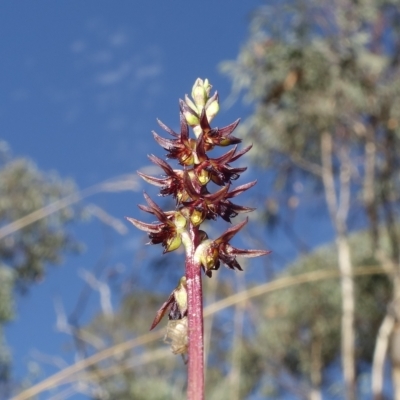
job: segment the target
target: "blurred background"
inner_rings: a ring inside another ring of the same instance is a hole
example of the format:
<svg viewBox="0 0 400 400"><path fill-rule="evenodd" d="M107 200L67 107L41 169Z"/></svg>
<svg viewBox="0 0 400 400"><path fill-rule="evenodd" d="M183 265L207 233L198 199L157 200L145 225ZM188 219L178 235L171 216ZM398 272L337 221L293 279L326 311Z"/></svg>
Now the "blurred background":
<svg viewBox="0 0 400 400"><path fill-rule="evenodd" d="M156 117L175 130L179 130L179 98L190 92L196 78L208 78L220 97L221 109L212 126L224 126L241 117L235 136L243 139L242 147L252 143L254 148L235 165L248 167L236 185L258 179L258 184L239 198L238 203L257 208L245 230L234 240L237 247L271 249L271 255L241 263L244 272L221 269L204 282L207 399L372 399L400 399L400 243L399 219L400 127L400 0L297 0L229 2L93 1L3 1L0 7L0 399L97 399L185 399L186 374L184 361L163 342L166 321L149 334L155 314L183 274L183 250L163 256L160 246L146 246L147 236L128 224L123 217L145 218L137 207L145 190L166 210L175 206L170 198L156 197L158 191L137 178L137 169L157 176L161 172L147 160L148 153L163 157L165 152L153 141L152 129L163 135ZM215 238L229 226L220 220L205 229Z"/></svg>

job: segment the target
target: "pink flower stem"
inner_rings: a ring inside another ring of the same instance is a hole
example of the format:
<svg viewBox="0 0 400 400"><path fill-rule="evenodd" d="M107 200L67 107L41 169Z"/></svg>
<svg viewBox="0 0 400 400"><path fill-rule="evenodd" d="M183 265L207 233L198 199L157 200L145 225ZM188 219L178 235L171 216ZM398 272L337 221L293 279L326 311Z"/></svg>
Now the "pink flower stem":
<svg viewBox="0 0 400 400"><path fill-rule="evenodd" d="M188 301L188 379L187 400L204 400L204 350L203 327L203 301L202 292L201 269L200 263L195 261L194 256L195 250L198 244L198 228L194 227L190 224L189 232L192 245L186 256L186 274Z"/></svg>

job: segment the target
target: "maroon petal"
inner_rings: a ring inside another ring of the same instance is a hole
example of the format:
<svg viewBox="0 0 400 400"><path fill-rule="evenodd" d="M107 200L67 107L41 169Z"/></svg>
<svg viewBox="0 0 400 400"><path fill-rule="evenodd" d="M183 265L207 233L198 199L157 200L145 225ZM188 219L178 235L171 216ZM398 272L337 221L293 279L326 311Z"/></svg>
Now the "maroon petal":
<svg viewBox="0 0 400 400"><path fill-rule="evenodd" d="M164 178L158 178L150 176L139 171L137 171L138 175L144 180L149 183L160 187L164 186L168 183L166 179Z"/></svg>
<svg viewBox="0 0 400 400"><path fill-rule="evenodd" d="M160 207L148 196L146 192L144 192L144 195L145 199L153 211L154 213L161 222L167 222L167 217L166 215Z"/></svg>
<svg viewBox="0 0 400 400"><path fill-rule="evenodd" d="M200 162L204 162L204 161L208 160L208 155L207 157L205 149L204 144L205 146L204 139L204 134L202 131L201 133L197 139L196 144L196 153L198 158Z"/></svg>
<svg viewBox="0 0 400 400"><path fill-rule="evenodd" d="M222 128L218 128L218 135L224 137L228 136L235 130L238 125L240 121L240 119L237 119L237 120L227 126ZM238 139L238 140L242 141L239 139Z"/></svg>
<svg viewBox="0 0 400 400"><path fill-rule="evenodd" d="M167 300L167 301L163 303L163 304L157 312L156 316L150 328L150 330L154 329L158 324L161 320L169 308L171 307L175 300L174 293L173 291Z"/></svg>
<svg viewBox="0 0 400 400"><path fill-rule="evenodd" d="M240 265L236 259L236 257L234 256L228 256L220 252L220 260L229 268L233 270L238 269L236 270L243 271L242 267Z"/></svg>
<svg viewBox="0 0 400 400"><path fill-rule="evenodd" d="M239 175L243 172L247 170L247 167L236 168L226 167L225 168L226 172L232 175ZM233 179L233 180L238 178L238 176L235 178L230 178Z"/></svg>
<svg viewBox="0 0 400 400"><path fill-rule="evenodd" d="M188 125L184 116L183 113L180 113L180 119L181 135L180 133L181 142L185 143L186 142L189 140L189 130Z"/></svg>
<svg viewBox="0 0 400 400"><path fill-rule="evenodd" d="M209 202L216 203L220 201L224 198L225 198L230 186L230 184L228 184L216 192L211 194L204 195L204 198Z"/></svg>
<svg viewBox="0 0 400 400"><path fill-rule="evenodd" d="M235 161L249 151L253 146L254 145L249 145L249 146L240 151L236 154L234 155L230 161L230 162L234 162Z"/></svg>
<svg viewBox="0 0 400 400"><path fill-rule="evenodd" d="M210 130L211 132L211 127L209 124L206 114L206 110L203 108L200 118L200 125L203 131L203 132L208 133Z"/></svg>
<svg viewBox="0 0 400 400"><path fill-rule="evenodd" d="M169 176L174 174L174 172L171 166L166 162L158 157L154 155L148 155L148 158L155 164L162 168L167 175L169 175Z"/></svg>
<svg viewBox="0 0 400 400"><path fill-rule="evenodd" d="M145 231L149 233L159 233L164 225L165 224L151 224L140 221L130 217L125 217L128 221L132 223L135 227L141 230Z"/></svg>
<svg viewBox="0 0 400 400"><path fill-rule="evenodd" d="M154 139L156 140L158 144L166 150L172 150L176 148L176 141L174 140L166 139L160 136L154 131L152 131Z"/></svg>
<svg viewBox="0 0 400 400"><path fill-rule="evenodd" d="M230 210L235 212L237 214L251 212L257 209L255 208L242 206L234 204L230 202L229 206Z"/></svg>
<svg viewBox="0 0 400 400"><path fill-rule="evenodd" d="M253 181L239 186L235 189L228 193L227 198L231 198L235 197L240 194L254 186L257 182L257 180L255 180Z"/></svg>
<svg viewBox="0 0 400 400"><path fill-rule="evenodd" d="M151 213L149 214L155 215L154 211L151 207L145 206L147 205L138 204L138 208L143 211L146 212Z"/></svg>
<svg viewBox="0 0 400 400"><path fill-rule="evenodd" d="M232 246L228 244L229 245L225 245L224 252L230 255L239 256L241 257L252 258L266 255L271 253L271 251L263 250L253 250L239 249Z"/></svg>
<svg viewBox="0 0 400 400"><path fill-rule="evenodd" d="M218 158L214 159L211 160L213 164L225 164L232 161L232 158L237 148L237 144L236 146L223 155Z"/></svg>
<svg viewBox="0 0 400 400"><path fill-rule="evenodd" d="M184 187L186 191L192 200L196 200L202 197L201 196L199 193L198 193L193 185L193 184L187 171L184 171L184 177L183 175L184 183Z"/></svg>
<svg viewBox="0 0 400 400"><path fill-rule="evenodd" d="M247 217L244 221L238 224L233 226L225 231L219 238L215 240L216 243L229 242L236 234L238 232L247 224L248 220L248 218Z"/></svg>
<svg viewBox="0 0 400 400"><path fill-rule="evenodd" d="M176 138L180 137L178 136L180 135L175 132L170 128L163 123L162 122L161 120L157 119L157 121L161 128L167 132L172 136L176 137Z"/></svg>

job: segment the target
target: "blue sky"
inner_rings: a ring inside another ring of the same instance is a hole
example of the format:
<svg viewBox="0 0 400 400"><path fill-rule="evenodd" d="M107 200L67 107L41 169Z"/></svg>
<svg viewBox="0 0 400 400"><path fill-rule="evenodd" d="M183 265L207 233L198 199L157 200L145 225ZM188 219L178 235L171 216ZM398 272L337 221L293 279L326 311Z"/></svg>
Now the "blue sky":
<svg viewBox="0 0 400 400"><path fill-rule="evenodd" d="M204 0L200 2L123 0L115 1L52 0L20 1L3 0L0 5L0 138L8 142L14 154L32 158L42 170L56 170L61 176L73 178L81 189L121 174L130 174L148 163L146 155L153 152L159 156L163 153L154 143L150 132L154 129L161 133L155 119L159 118L173 128L178 126L178 99L190 91L196 77L209 78L223 101L230 93L230 81L218 72L218 63L236 57L247 36L250 13L261 3L257 0L237 2ZM17 306L17 319L7 327L6 334L14 356L17 375L22 375L34 349L49 355L59 354L61 345L69 338L55 331L54 299L60 299L68 313L73 308L77 295L84 284L78 273L83 268L90 269L100 258L104 241L102 225L93 221L75 227L76 237L86 243L86 252L76 257L67 257L61 268L51 269L43 282L32 288L27 296L19 300ZM140 193L103 194L89 199L120 220L126 215L139 216L136 207ZM138 242L136 233L129 226L129 234L112 239L117 243L108 262L129 265ZM250 111L237 104L230 109L222 108L216 122L220 126L231 122L239 116L244 117ZM290 259L290 244L274 251ZM93 304L99 305L94 294Z"/></svg>
<svg viewBox="0 0 400 400"><path fill-rule="evenodd" d="M103 178L138 168L137 149L146 152L149 139L149 131L155 127L155 116L172 125L177 123L177 99L190 90L195 77L208 77L224 97L229 92L229 81L218 73L217 65L222 60L234 58L246 36L248 16L259 2L253 0L233 7L227 2L206 1L190 4L186 2L134 1L61 1L41 1L2 2L0 12L0 25L2 62L0 67L2 88L0 115L2 134L17 154L29 155L44 169L56 168L61 174L73 177L83 186L97 182Z"/></svg>
<svg viewBox="0 0 400 400"><path fill-rule="evenodd" d="M81 189L117 175L131 173L148 163L146 154L153 152L162 155L154 143L150 131L158 127L155 121L157 117L174 128L178 123L178 99L188 93L196 77L208 77L224 99L229 94L230 82L218 72L218 62L235 57L246 36L250 13L260 1L232 2L134 1L45 1L4 1L0 3L0 126L1 138L7 141L15 156L26 156L34 160L42 170L56 170L61 176L73 178ZM86 243L86 252L77 257L68 257L60 268L51 268L45 280L31 289L28 295L17 302L17 320L8 326L6 332L8 343L11 347L17 376L23 375L30 360L35 360L34 351L49 355L60 354L60 348L69 338L55 330L54 300L59 299L69 313L83 284L78 272L83 268L90 269L100 258L104 241L101 224L92 221L75 228L77 238ZM100 195L89 199L120 220L126 215L138 215L136 207L138 195L129 193ZM111 255L110 262L130 264L137 239L136 232L130 228L129 234L117 239L121 255ZM230 122L239 115L221 111L220 125ZM46 363L39 362L46 373L56 372L54 368L47 369ZM93 295L93 308L98 307L98 297Z"/></svg>

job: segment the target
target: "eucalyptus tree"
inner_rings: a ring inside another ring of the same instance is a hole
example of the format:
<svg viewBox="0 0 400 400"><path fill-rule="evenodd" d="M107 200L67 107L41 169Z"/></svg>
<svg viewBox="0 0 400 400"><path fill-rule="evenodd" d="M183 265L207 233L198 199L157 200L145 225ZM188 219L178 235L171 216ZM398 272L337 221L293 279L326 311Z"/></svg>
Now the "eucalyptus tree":
<svg viewBox="0 0 400 400"><path fill-rule="evenodd" d="M354 324L355 300L351 249L348 243L348 218L356 212L363 212L369 221L371 246L375 251L375 257L384 262L394 282L393 299L400 298L399 235L397 225L397 215L400 115L400 70L399 66L400 32L400 2L396 0L353 1L349 0L323 1L306 0L302 1L269 2L254 13L252 21L250 38L240 51L237 60L223 63L222 68L233 79L233 93L245 91L247 99L255 104L254 111L242 126L240 134L258 145L252 155L259 165L275 169L289 178L301 170L309 178L321 183L330 217L335 233L338 265L341 275L342 315L341 321L342 361L347 399L356 399L355 328ZM400 398L400 364L392 351L392 373L395 386L396 400ZM389 252L384 252L380 244L379 226L382 222L386 227L391 243ZM394 306L389 308L393 328L400 319L400 310ZM380 384L374 390L376 399L381 395L382 389ZM391 342L396 343L395 334Z"/></svg>

